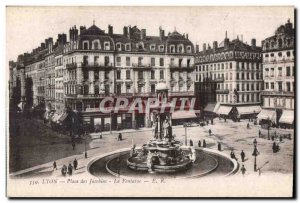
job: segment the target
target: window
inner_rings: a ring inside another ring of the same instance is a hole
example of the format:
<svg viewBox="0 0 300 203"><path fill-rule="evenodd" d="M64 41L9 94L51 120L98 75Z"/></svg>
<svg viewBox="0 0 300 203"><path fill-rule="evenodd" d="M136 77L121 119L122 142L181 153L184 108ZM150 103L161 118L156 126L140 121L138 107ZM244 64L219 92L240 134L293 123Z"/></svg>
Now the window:
<svg viewBox="0 0 300 203"><path fill-rule="evenodd" d="M160 79L163 80L164 78L164 70L160 70Z"/></svg>
<svg viewBox="0 0 300 203"><path fill-rule="evenodd" d="M282 82L278 82L278 91L282 91Z"/></svg>
<svg viewBox="0 0 300 203"><path fill-rule="evenodd" d="M130 51L131 47L130 49L130 44L126 44L125 49L127 50L125 51Z"/></svg>
<svg viewBox="0 0 300 203"><path fill-rule="evenodd" d="M121 70L117 70L116 74L117 76L117 80L120 80L121 78Z"/></svg>
<svg viewBox="0 0 300 203"><path fill-rule="evenodd" d="M191 46L187 46L187 53L191 53Z"/></svg>
<svg viewBox="0 0 300 203"><path fill-rule="evenodd" d="M237 91L240 91L240 87L238 83L237 86Z"/></svg>
<svg viewBox="0 0 300 203"><path fill-rule="evenodd" d="M155 94L155 84L151 84L151 93L154 94Z"/></svg>
<svg viewBox="0 0 300 203"><path fill-rule="evenodd" d="M105 56L104 58L104 62L105 64L103 65L108 66L109 66L109 56Z"/></svg>
<svg viewBox="0 0 300 203"><path fill-rule="evenodd" d="M190 67L190 59L187 59L187 67Z"/></svg>
<svg viewBox="0 0 300 203"><path fill-rule="evenodd" d="M100 94L99 93L99 86L97 85L96 84L94 88L95 94L96 95Z"/></svg>
<svg viewBox="0 0 300 203"><path fill-rule="evenodd" d="M110 71L106 70L105 73L105 79L109 79L109 75Z"/></svg>
<svg viewBox="0 0 300 203"><path fill-rule="evenodd" d="M173 45L170 46L170 51L171 53L175 53L175 46Z"/></svg>
<svg viewBox="0 0 300 203"><path fill-rule="evenodd" d="M154 80L155 78L155 70L151 70L151 79Z"/></svg>
<svg viewBox="0 0 300 203"><path fill-rule="evenodd" d="M87 65L88 63L88 56L83 56L83 65Z"/></svg>
<svg viewBox="0 0 300 203"><path fill-rule="evenodd" d="M239 80L239 73L236 73L236 79Z"/></svg>
<svg viewBox="0 0 300 203"><path fill-rule="evenodd" d="M162 52L164 51L164 46L162 45L159 46L159 51Z"/></svg>
<svg viewBox="0 0 300 203"><path fill-rule="evenodd" d="M287 92L290 92L291 91L290 82L287 82L286 84Z"/></svg>
<svg viewBox="0 0 300 203"><path fill-rule="evenodd" d="M230 69L232 69L232 62L230 62Z"/></svg>
<svg viewBox="0 0 300 203"><path fill-rule="evenodd" d="M94 71L94 78L95 80L99 80L99 71Z"/></svg>
<svg viewBox="0 0 300 203"><path fill-rule="evenodd" d="M270 76L273 77L274 77L274 68L269 69L271 70L270 73L271 71Z"/></svg>
<svg viewBox="0 0 300 203"><path fill-rule="evenodd" d="M121 51L121 43L117 43L117 44L116 47L117 45L117 50Z"/></svg>
<svg viewBox="0 0 300 203"><path fill-rule="evenodd" d="M139 66L143 65L143 57L138 57L138 64Z"/></svg>
<svg viewBox="0 0 300 203"><path fill-rule="evenodd" d="M144 78L143 75L143 71L138 71L138 79L143 79Z"/></svg>
<svg viewBox="0 0 300 203"><path fill-rule="evenodd" d="M104 50L109 50L110 48L110 43L109 42L105 42L104 45Z"/></svg>
<svg viewBox="0 0 300 203"><path fill-rule="evenodd" d="M130 70L126 70L126 79L128 80L132 79L131 78L130 74L131 76L130 71Z"/></svg>
<svg viewBox="0 0 300 203"><path fill-rule="evenodd" d="M278 76L282 76L282 67L278 67Z"/></svg>
<svg viewBox="0 0 300 203"><path fill-rule="evenodd" d="M232 73L230 73L230 78L228 79L232 80Z"/></svg>
<svg viewBox="0 0 300 203"><path fill-rule="evenodd" d="M121 93L121 84L117 84L116 87L116 92L119 96Z"/></svg>
<svg viewBox="0 0 300 203"><path fill-rule="evenodd" d="M178 47L178 53L183 53L184 51L183 47L184 46L180 45Z"/></svg>
<svg viewBox="0 0 300 203"><path fill-rule="evenodd" d="M155 66L155 58L151 58L151 66Z"/></svg>
<svg viewBox="0 0 300 203"><path fill-rule="evenodd" d="M271 82L271 88L273 91L274 87L274 82Z"/></svg>
<svg viewBox="0 0 300 203"><path fill-rule="evenodd" d="M267 82L266 81L265 86L266 90L270 89L269 88L269 83Z"/></svg>
<svg viewBox="0 0 300 203"><path fill-rule="evenodd" d="M290 52L289 51L286 53L287 57L290 57Z"/></svg>
<svg viewBox="0 0 300 203"><path fill-rule="evenodd" d="M290 67L286 67L286 76L290 76L291 75L290 70L291 72Z"/></svg>
<svg viewBox="0 0 300 203"><path fill-rule="evenodd" d="M244 80L244 73L241 74L241 79Z"/></svg>
<svg viewBox="0 0 300 203"><path fill-rule="evenodd" d="M160 66L164 66L164 58L160 58Z"/></svg>
<svg viewBox="0 0 300 203"><path fill-rule="evenodd" d="M117 66L121 66L121 57L117 57L116 59L117 63Z"/></svg>
<svg viewBox="0 0 300 203"><path fill-rule="evenodd" d="M130 57L126 57L126 66L130 66Z"/></svg>
<svg viewBox="0 0 300 203"><path fill-rule="evenodd" d="M278 56L281 57L282 57L282 52L278 52Z"/></svg>
<svg viewBox="0 0 300 203"><path fill-rule="evenodd" d="M94 56L94 65L99 65L99 56Z"/></svg>
<svg viewBox="0 0 300 203"><path fill-rule="evenodd" d="M131 85L129 84L127 85L126 86L126 93L130 93Z"/></svg>
<svg viewBox="0 0 300 203"><path fill-rule="evenodd" d="M151 45L150 48L151 51L155 51L155 45Z"/></svg>
<svg viewBox="0 0 300 203"><path fill-rule="evenodd" d="M98 50L99 49L99 45L98 41L95 41L93 44L95 50Z"/></svg>
<svg viewBox="0 0 300 203"><path fill-rule="evenodd" d="M83 48L84 50L88 50L89 49L89 45L88 42L83 42Z"/></svg>

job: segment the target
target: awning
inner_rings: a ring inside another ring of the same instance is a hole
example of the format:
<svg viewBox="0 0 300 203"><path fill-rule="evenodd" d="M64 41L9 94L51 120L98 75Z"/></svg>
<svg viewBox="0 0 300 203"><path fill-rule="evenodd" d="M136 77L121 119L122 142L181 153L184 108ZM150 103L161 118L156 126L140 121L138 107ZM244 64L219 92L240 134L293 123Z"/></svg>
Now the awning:
<svg viewBox="0 0 300 203"><path fill-rule="evenodd" d="M270 119L271 121L276 122L276 112L275 110L271 110L263 109L257 116L258 119L261 120L263 119L266 120Z"/></svg>
<svg viewBox="0 0 300 203"><path fill-rule="evenodd" d="M237 107L238 113L241 115L249 114L260 113L261 111L261 107L257 105L258 106L247 106Z"/></svg>
<svg viewBox="0 0 300 203"><path fill-rule="evenodd" d="M68 114L69 113L63 113L58 119L58 121L62 122L67 118Z"/></svg>
<svg viewBox="0 0 300 203"><path fill-rule="evenodd" d="M216 113L220 105L219 103L208 103L204 109L204 111Z"/></svg>
<svg viewBox="0 0 300 203"><path fill-rule="evenodd" d="M284 110L281 117L280 118L279 122L282 123L293 124L294 120L294 111L290 110Z"/></svg>
<svg viewBox="0 0 300 203"><path fill-rule="evenodd" d="M232 107L230 106L220 106L216 113L218 114L227 115L229 114L232 109Z"/></svg>
<svg viewBox="0 0 300 203"><path fill-rule="evenodd" d="M173 113L172 114L172 120L181 119L196 118L197 118L197 117L194 111L185 110L187 111L182 110L184 111L176 111Z"/></svg>

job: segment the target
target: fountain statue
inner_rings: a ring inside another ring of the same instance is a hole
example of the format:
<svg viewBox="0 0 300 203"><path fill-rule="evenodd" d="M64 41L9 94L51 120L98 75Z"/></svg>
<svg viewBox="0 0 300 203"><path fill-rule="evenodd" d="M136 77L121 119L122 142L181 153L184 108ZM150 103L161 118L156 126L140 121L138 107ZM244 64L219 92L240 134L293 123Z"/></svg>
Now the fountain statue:
<svg viewBox="0 0 300 203"><path fill-rule="evenodd" d="M133 146L131 150L130 156L127 160L127 165L130 169L138 171L148 171L149 173L160 172L171 173L173 172L184 171L190 168L195 160L196 159L194 150L187 150L182 147L182 143L180 141L176 140L172 133L171 114L170 112L161 113L162 102L167 101L164 105L168 103L168 89L165 83L160 83L157 85L156 92L158 101L159 101L157 106L151 108L151 112L153 116L152 134L153 138L143 145L139 151Z"/></svg>

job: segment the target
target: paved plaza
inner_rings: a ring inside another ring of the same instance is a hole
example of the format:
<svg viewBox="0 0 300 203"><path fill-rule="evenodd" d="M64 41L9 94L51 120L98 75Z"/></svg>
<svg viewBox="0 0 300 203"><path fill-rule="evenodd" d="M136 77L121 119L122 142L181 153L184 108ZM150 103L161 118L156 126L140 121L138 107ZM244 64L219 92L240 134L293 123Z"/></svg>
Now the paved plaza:
<svg viewBox="0 0 300 203"><path fill-rule="evenodd" d="M87 137L86 147L84 141L77 143L74 150L72 149L71 140L68 135L63 135L53 131L40 121L23 119L18 122L21 128L20 136L10 137L10 146L12 150L10 152L10 157L16 164L9 173L14 177L61 176L60 170L63 164L67 165L77 158L79 165L73 176L86 173L87 165L94 157L123 148L127 148L131 147L133 142L138 146L148 141L152 135L151 129L147 128L143 128L138 130L125 130L116 132L104 132L100 140L100 134L93 133ZM187 128L187 140L189 145L191 139L196 148L200 139L202 143L204 138L207 144L207 148L217 149L217 145L220 141L223 153L229 154L233 149L240 165L244 164L247 170L246 175L254 174L253 141L256 137L259 154L257 158L257 168L261 168L261 175L272 173L292 174L293 170L293 151L294 141L293 130L275 129L270 129L270 135L274 134L275 130L277 134L283 134L292 133L292 139L283 139L283 142L279 142L280 151L274 154L271 147L274 141L258 137L259 128L263 134L267 134L267 130L260 129L260 125L254 125L250 122L250 128L247 128L248 119L240 122L227 121L215 119L214 125L190 127ZM175 139L185 142L185 128L182 126L173 126L173 132L176 136ZM240 157L241 150L245 150L246 160L243 164ZM53 172L52 165L54 160L57 162L58 170ZM117 137L119 132L123 134L123 141L117 141ZM26 124L32 126L24 132L22 130ZM87 150L88 158L84 157L85 147ZM209 128L213 133L209 137Z"/></svg>

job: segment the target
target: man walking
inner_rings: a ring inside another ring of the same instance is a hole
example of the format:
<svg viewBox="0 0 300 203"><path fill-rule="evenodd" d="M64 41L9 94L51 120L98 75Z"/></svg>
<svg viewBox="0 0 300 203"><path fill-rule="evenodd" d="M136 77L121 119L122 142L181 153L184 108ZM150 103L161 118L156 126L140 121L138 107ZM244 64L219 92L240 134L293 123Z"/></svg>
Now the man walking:
<svg viewBox="0 0 300 203"><path fill-rule="evenodd" d="M53 170L57 170L57 165L55 160L53 163Z"/></svg>
<svg viewBox="0 0 300 203"><path fill-rule="evenodd" d="M73 162L74 168L74 170L76 170L78 165L78 162L76 158L75 158Z"/></svg>
<svg viewBox="0 0 300 203"><path fill-rule="evenodd" d="M218 151L221 151L221 143L219 141L218 146Z"/></svg>
<svg viewBox="0 0 300 203"><path fill-rule="evenodd" d="M245 154L243 150L241 152L241 157L243 163L245 159Z"/></svg>
<svg viewBox="0 0 300 203"><path fill-rule="evenodd" d="M242 165L241 170L242 174L245 175L246 170L244 166L245 165Z"/></svg>
<svg viewBox="0 0 300 203"><path fill-rule="evenodd" d="M206 142L204 138L203 143L203 148L206 148Z"/></svg>
<svg viewBox="0 0 300 203"><path fill-rule="evenodd" d="M122 141L122 134L120 132L118 136L118 141Z"/></svg>
<svg viewBox="0 0 300 203"><path fill-rule="evenodd" d="M71 176L72 175L73 167L71 164L72 163L69 163L68 168L68 174Z"/></svg>
<svg viewBox="0 0 300 203"><path fill-rule="evenodd" d="M211 136L212 132L210 128L209 131L209 136Z"/></svg>
<svg viewBox="0 0 300 203"><path fill-rule="evenodd" d="M75 149L75 143L76 142L72 141L72 147L74 151Z"/></svg>
<svg viewBox="0 0 300 203"><path fill-rule="evenodd" d="M193 142L190 138L190 146L193 146Z"/></svg>
<svg viewBox="0 0 300 203"><path fill-rule="evenodd" d="M201 147L201 140L199 140L198 145L198 147Z"/></svg>

